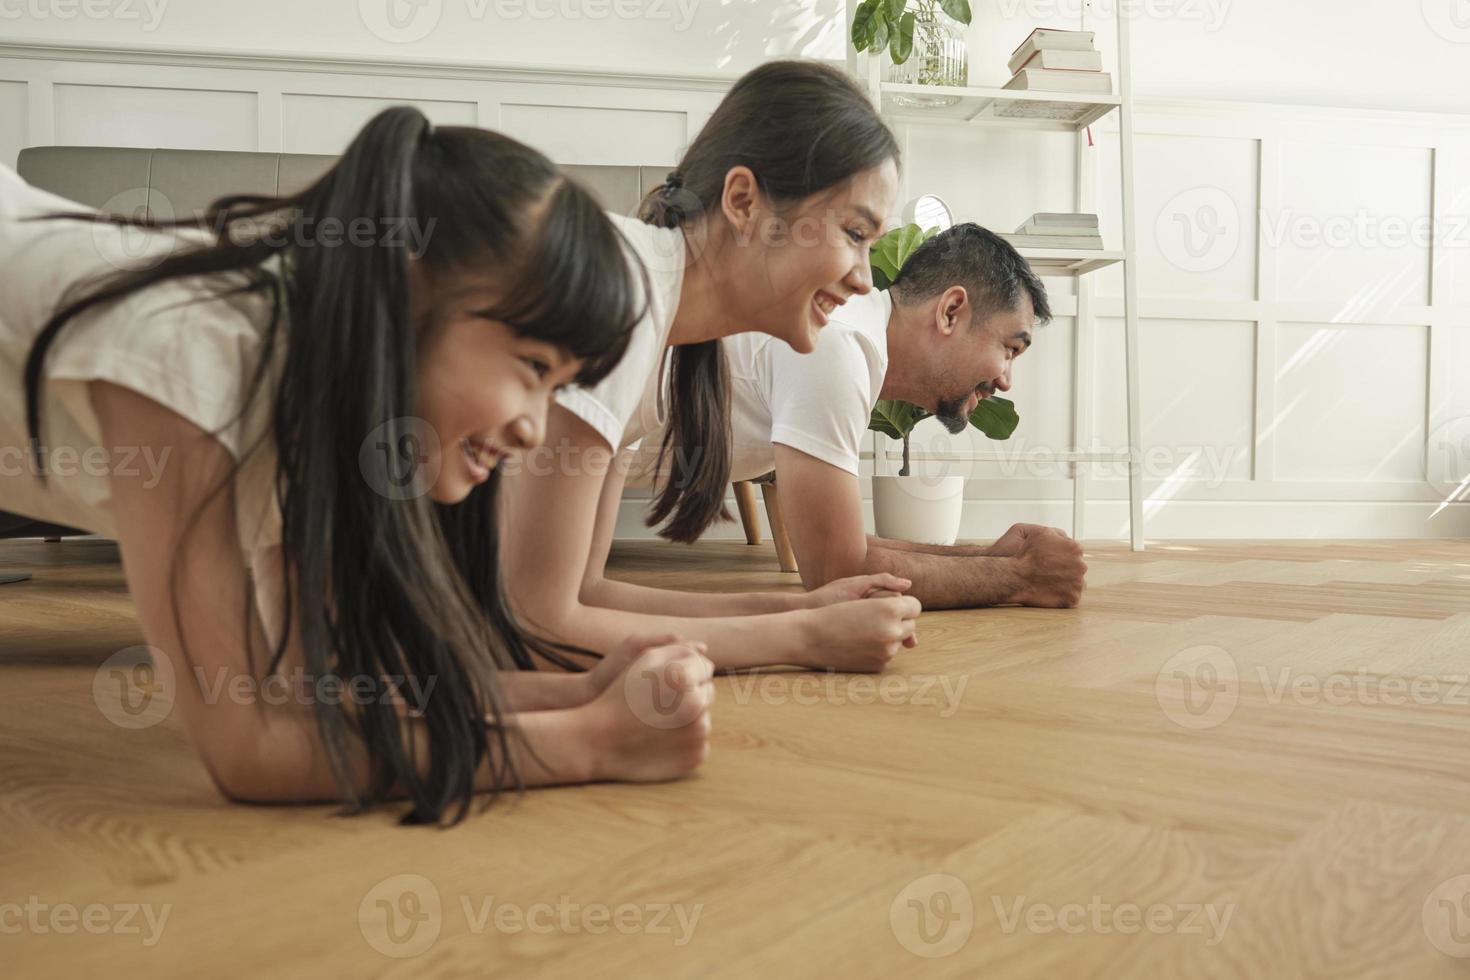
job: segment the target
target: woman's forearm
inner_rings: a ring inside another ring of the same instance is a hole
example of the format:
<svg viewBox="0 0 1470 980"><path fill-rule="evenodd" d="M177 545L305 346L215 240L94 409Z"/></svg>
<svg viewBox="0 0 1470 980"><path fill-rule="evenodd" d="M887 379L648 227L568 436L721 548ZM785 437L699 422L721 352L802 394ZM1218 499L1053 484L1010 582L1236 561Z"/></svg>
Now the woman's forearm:
<svg viewBox="0 0 1470 980"><path fill-rule="evenodd" d="M695 617L648 614L594 606L579 601L565 604L542 603L519 607L517 611L530 630L547 638L591 650L604 651L615 649L632 636L670 635L707 644L706 656L720 669L739 669L760 666L783 665L807 666L813 649L811 610L756 615Z"/></svg>
<svg viewBox="0 0 1470 980"><path fill-rule="evenodd" d="M806 591L758 593L704 593L647 587L605 578L582 586L582 602L591 606L643 614L699 618L745 616L795 611L809 606Z"/></svg>

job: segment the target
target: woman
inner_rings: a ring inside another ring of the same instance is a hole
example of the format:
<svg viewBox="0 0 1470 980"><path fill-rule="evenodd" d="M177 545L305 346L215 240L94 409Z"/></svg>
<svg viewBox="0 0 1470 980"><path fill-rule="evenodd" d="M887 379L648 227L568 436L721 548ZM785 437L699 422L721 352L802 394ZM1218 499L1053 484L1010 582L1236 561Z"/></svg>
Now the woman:
<svg viewBox="0 0 1470 980"><path fill-rule="evenodd" d="M832 307L872 288L868 249L882 231L896 194L898 150L892 135L861 91L840 71L810 62L776 61L750 71L731 88L665 183L644 201L640 221L615 219L651 275L647 309L619 366L599 384L562 391L548 422L548 454L506 475L506 554L513 604L536 629L580 647L599 648L630 632L656 630L700 638L718 668L789 664L823 669L880 670L902 645L912 645L918 601L895 595L911 583L885 575L842 580L808 594L699 594L637 587L603 577L632 445L668 420L663 452L672 458L672 475L656 496L649 518L671 540L689 542L723 513L731 462L728 379L719 337L759 329L809 353Z"/></svg>
<svg viewBox="0 0 1470 980"><path fill-rule="evenodd" d="M434 129L416 109L391 108L368 123L330 173L294 197L226 197L206 214L211 231L101 220L0 171L0 446L24 447L31 466L0 478L0 507L106 534L118 541L129 588L160 675L175 677L174 708L219 789L240 801L348 801L354 813L392 796L412 800L405 822L459 821L475 792L588 779L670 779L700 763L707 745L710 667L699 648L666 635L633 641L589 674L534 674L530 651L564 662L558 652L528 637L507 610L496 566L497 459L539 444L552 391L573 381L594 385L617 364L640 313L620 237L592 200L537 152L501 135L465 127ZM305 680L308 695L279 706L217 695L241 675L259 683L265 673ZM639 720L648 676L681 695L672 723L652 727ZM72 454L115 462L103 472L60 465ZM139 453L163 463L157 472L130 463Z"/></svg>

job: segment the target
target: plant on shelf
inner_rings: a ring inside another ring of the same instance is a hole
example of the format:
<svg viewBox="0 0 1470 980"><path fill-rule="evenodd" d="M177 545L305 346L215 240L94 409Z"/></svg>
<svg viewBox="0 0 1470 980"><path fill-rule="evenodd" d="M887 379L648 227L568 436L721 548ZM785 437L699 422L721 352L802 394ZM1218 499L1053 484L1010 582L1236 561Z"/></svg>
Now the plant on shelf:
<svg viewBox="0 0 1470 980"><path fill-rule="evenodd" d="M938 228L922 229L917 225L910 224L892 230L877 240L871 248L871 264L875 288L885 290L890 287L904 264L920 244L938 232ZM932 415L927 410L902 400L879 400L872 411L869 428L884 435L902 441L902 463L899 476L910 476L910 435L917 424ZM1011 400L995 395L981 399L968 418L969 423L993 440L1007 440L1019 426L1019 416Z"/></svg>
<svg viewBox="0 0 1470 980"><path fill-rule="evenodd" d="M876 57L888 50L894 69L888 73L888 81L936 86L964 86L968 84L967 55L961 25L968 26L972 20L969 0L861 0L855 11L849 38L858 52L869 52ZM950 104L951 100L915 99L899 99L902 104L927 105Z"/></svg>

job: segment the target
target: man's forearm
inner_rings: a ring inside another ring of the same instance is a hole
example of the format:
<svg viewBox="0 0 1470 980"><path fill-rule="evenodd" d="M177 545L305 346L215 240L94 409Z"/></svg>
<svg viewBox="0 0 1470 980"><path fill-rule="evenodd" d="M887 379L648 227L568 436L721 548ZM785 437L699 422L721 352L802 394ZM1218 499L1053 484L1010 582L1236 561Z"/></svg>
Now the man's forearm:
<svg viewBox="0 0 1470 980"><path fill-rule="evenodd" d="M941 556L962 557L988 557L992 555L991 545L934 545L896 539L890 539L868 534L867 538L869 547L878 547L892 551L902 551Z"/></svg>
<svg viewBox="0 0 1470 980"><path fill-rule="evenodd" d="M917 597L926 609L948 609L998 605L1014 601L1023 584L1010 558L955 554L931 554L918 551L891 549L870 543L865 561L865 570L870 573L887 572L910 579L913 583L907 594Z"/></svg>
<svg viewBox="0 0 1470 980"><path fill-rule="evenodd" d="M655 588L604 578L583 587L581 600L588 605L647 615L672 616L696 618L743 616L793 611L805 607L805 594L801 592L779 593L705 593Z"/></svg>

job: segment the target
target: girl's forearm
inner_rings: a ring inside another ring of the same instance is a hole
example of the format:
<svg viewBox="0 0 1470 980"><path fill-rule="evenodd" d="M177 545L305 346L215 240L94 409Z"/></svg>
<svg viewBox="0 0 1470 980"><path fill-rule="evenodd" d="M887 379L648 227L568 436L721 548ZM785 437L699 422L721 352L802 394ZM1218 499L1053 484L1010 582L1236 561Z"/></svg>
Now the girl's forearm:
<svg viewBox="0 0 1470 980"><path fill-rule="evenodd" d="M265 721L255 750L235 765L230 773L213 774L222 792L237 802L280 804L321 804L343 802L343 793L334 778L311 715L299 709L281 709ZM509 741L510 759L524 787L534 787L583 783L599 778L601 746L594 724L595 715L584 705L573 708L523 712L508 716L506 722L524 737L512 733ZM370 780L365 746L355 738L349 741L349 767L355 786L366 787ZM418 772L426 776L429 770L428 739L421 720L410 718L406 724L417 729L413 742ZM491 753L475 773L475 792L488 792L497 787L490 762L499 751L491 733ZM406 797L402 785L394 785L387 798L400 801Z"/></svg>

